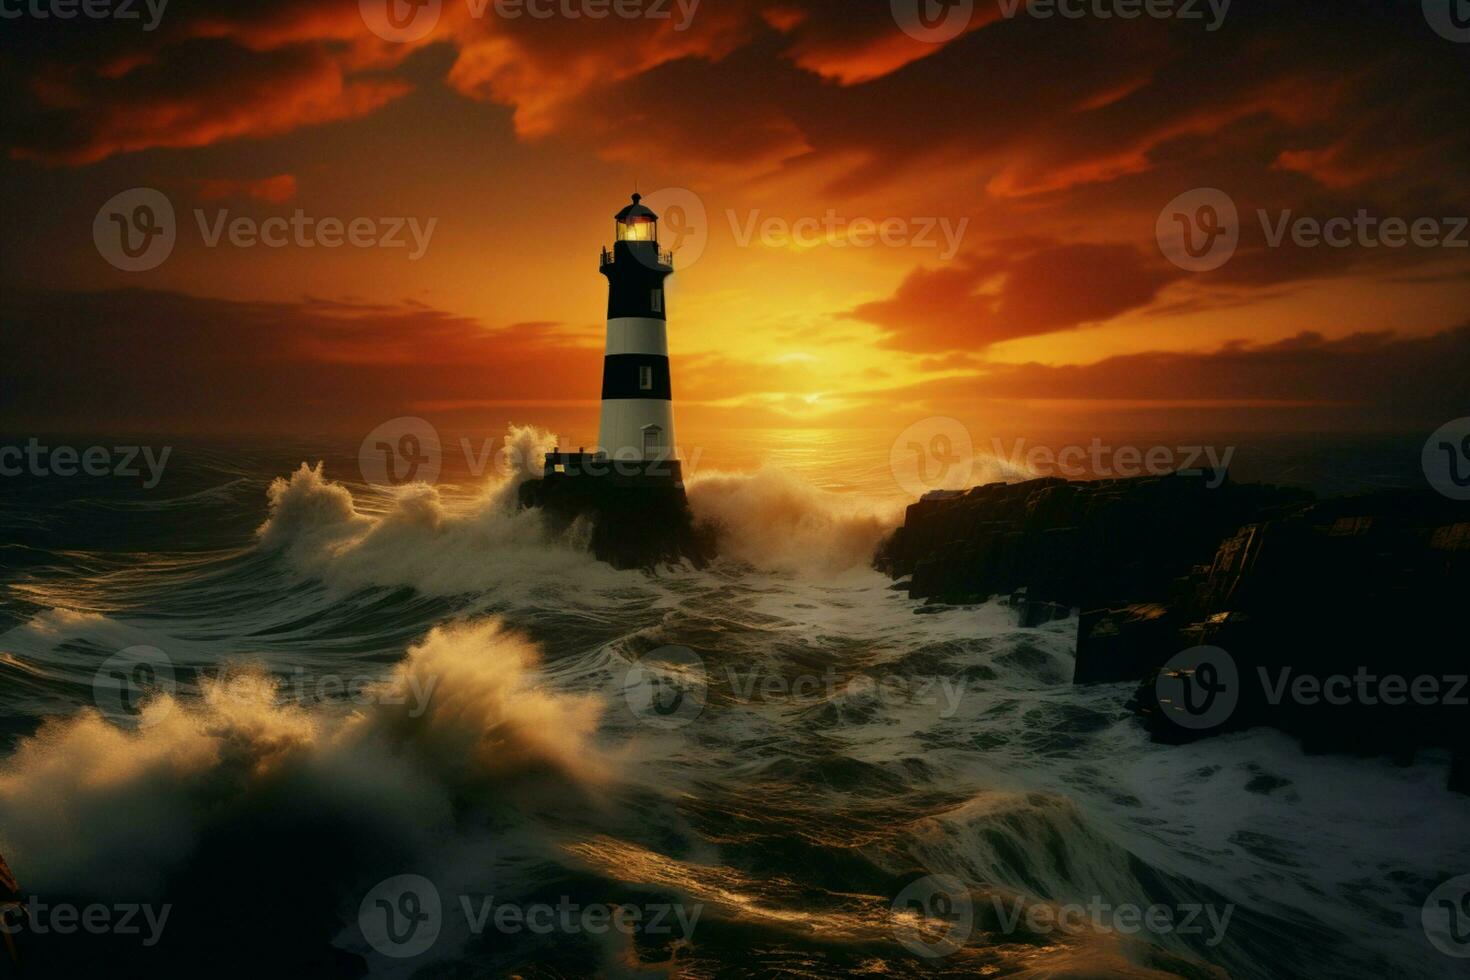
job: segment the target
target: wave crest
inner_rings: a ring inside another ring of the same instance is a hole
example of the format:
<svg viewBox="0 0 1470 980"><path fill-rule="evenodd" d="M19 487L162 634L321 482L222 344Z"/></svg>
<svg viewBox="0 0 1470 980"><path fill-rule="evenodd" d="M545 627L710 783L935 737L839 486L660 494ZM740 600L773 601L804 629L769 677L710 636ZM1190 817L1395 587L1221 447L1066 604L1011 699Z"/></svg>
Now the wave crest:
<svg viewBox="0 0 1470 980"><path fill-rule="evenodd" d="M202 684L198 700L159 695L145 706L137 730L121 729L90 707L69 718L49 720L0 766L0 849L25 871L27 883L39 891L106 896L160 894L169 875L187 866L195 843L224 827L247 826L269 800L270 827L286 835L294 824L336 826L343 835L409 839L455 830L456 814L490 806L522 789L582 798L582 788L604 779L608 766L592 743L603 705L596 697L553 693L538 684L539 651L528 641L490 618L433 629L351 712L332 706L309 708L281 704L275 679L253 667Z"/></svg>
<svg viewBox="0 0 1470 980"><path fill-rule="evenodd" d="M717 528L720 554L742 561L762 570L814 574L828 574L869 567L878 542L898 524L898 507L885 510L865 502L822 490L781 469L766 466L753 474L707 473L689 481L689 498L696 520Z"/></svg>

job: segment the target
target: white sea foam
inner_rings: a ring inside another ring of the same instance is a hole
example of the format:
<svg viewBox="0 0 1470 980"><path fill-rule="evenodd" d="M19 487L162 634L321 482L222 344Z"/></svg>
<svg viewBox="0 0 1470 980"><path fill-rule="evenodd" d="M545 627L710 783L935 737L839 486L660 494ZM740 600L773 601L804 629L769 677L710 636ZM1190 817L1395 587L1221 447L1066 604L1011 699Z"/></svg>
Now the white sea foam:
<svg viewBox="0 0 1470 980"><path fill-rule="evenodd" d="M539 651L492 618L434 629L406 655L376 690L373 702L354 710L308 709L279 703L274 681L259 672L206 682L199 702L161 695L144 707L143 725L134 731L116 726L92 709L49 721L0 765L0 850L24 873L27 886L41 892L139 898L157 894L168 874L188 864L194 844L206 830L268 796L307 818L373 826L397 838L427 842L452 831L461 808L513 796L521 788L572 794L608 778L612 770L591 742L603 705L598 699L548 691L538 682Z"/></svg>
<svg viewBox="0 0 1470 980"><path fill-rule="evenodd" d="M900 522L902 510L896 506L886 508L815 488L787 471L766 467L752 474L706 473L691 479L687 492L696 520L716 526L721 554L763 570L823 575L869 566L878 542Z"/></svg>
<svg viewBox="0 0 1470 980"><path fill-rule="evenodd" d="M468 502L451 502L437 488L420 483L397 489L383 511L369 514L358 506L347 486L332 480L322 464L304 464L288 477L276 478L269 490L269 516L257 532L261 547L282 551L298 571L340 588L407 585L429 594L445 595L524 588L555 582L584 589L626 588L638 579L587 559L587 527L582 522L553 537L536 510L519 510L516 491L522 481L540 472L542 456L555 437L533 427L511 427L501 458L508 461ZM788 472L767 467L753 474L707 473L689 481L689 497L695 520L714 527L721 556L765 570L824 577L870 566L876 545L901 519L901 510L817 489Z"/></svg>

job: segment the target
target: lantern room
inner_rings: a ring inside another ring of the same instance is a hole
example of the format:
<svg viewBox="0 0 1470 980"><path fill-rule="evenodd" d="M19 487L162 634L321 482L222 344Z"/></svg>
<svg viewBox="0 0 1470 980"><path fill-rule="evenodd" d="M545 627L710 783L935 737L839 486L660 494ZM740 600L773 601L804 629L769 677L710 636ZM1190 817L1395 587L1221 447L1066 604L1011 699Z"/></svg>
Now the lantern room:
<svg viewBox="0 0 1470 980"><path fill-rule="evenodd" d="M632 203L615 215L616 227L616 242L656 242L658 217L656 213L641 204L641 195L635 192L632 196Z"/></svg>

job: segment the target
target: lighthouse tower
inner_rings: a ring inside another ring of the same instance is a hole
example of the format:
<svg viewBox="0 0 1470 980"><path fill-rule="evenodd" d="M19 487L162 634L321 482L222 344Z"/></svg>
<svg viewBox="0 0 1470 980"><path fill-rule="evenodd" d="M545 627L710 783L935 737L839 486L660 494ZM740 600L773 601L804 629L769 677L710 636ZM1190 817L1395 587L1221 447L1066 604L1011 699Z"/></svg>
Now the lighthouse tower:
<svg viewBox="0 0 1470 980"><path fill-rule="evenodd" d="M661 251L658 238L658 215L641 203L641 195L634 193L630 204L615 215L615 239L612 249L601 251L600 271L609 282L607 335L602 386L598 448L615 462L664 462L663 472L676 457L666 323L664 279L673 272L671 254Z"/></svg>
<svg viewBox="0 0 1470 980"><path fill-rule="evenodd" d="M608 316L598 448L593 452L546 452L542 477L525 480L517 490L521 507L541 509L549 528L561 533L581 519L591 523L590 545L594 556L619 568L647 568L688 561L700 567L716 553L713 529L695 525L675 448L663 281L673 272L672 256L659 248L657 215L634 193L631 204L615 216L615 240L611 250L602 248L600 270L609 282Z"/></svg>

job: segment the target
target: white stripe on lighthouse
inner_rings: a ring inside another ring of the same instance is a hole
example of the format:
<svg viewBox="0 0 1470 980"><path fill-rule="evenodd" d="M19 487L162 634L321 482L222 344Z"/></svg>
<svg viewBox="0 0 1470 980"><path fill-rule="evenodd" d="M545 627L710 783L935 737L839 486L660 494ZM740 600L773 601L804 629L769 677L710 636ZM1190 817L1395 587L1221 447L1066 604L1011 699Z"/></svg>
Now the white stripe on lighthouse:
<svg viewBox="0 0 1470 980"><path fill-rule="evenodd" d="M676 459L671 401L659 399L611 399L602 402L600 433L600 448L615 458L656 459ZM660 449L645 454L645 428L650 425L658 426L660 430L657 436Z"/></svg>
<svg viewBox="0 0 1470 980"><path fill-rule="evenodd" d="M641 317L618 317L607 320L607 338L605 355L626 354L653 354L663 356L668 356L666 321L658 319Z"/></svg>

